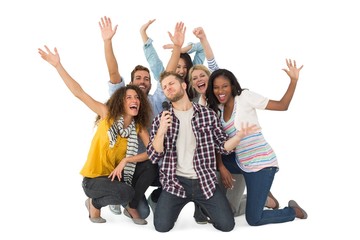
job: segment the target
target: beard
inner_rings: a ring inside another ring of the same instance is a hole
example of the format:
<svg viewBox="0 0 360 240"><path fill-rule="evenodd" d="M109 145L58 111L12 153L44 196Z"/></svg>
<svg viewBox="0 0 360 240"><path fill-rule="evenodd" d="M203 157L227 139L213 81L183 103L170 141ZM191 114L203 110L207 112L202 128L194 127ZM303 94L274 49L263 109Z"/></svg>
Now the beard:
<svg viewBox="0 0 360 240"><path fill-rule="evenodd" d="M172 102L176 102L183 98L183 97L185 93L184 89L181 89L179 92L170 97L168 97L168 100Z"/></svg>

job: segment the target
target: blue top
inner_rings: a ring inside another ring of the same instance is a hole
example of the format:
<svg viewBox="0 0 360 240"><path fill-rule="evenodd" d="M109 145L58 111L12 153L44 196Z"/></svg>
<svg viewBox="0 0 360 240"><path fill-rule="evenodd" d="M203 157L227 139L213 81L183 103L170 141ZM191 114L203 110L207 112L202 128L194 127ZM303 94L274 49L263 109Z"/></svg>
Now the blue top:
<svg viewBox="0 0 360 240"><path fill-rule="evenodd" d="M150 67L151 72L152 72L155 79L159 82L160 80L160 76L163 71L165 71L165 69L162 62L159 57L152 43L154 41L150 38L148 38L143 48L146 59ZM203 63L205 59L205 54L202 46L200 42L196 43L190 43L187 45L192 45L192 47L188 52L188 54L195 52L195 54L193 60L193 64L203 64Z"/></svg>

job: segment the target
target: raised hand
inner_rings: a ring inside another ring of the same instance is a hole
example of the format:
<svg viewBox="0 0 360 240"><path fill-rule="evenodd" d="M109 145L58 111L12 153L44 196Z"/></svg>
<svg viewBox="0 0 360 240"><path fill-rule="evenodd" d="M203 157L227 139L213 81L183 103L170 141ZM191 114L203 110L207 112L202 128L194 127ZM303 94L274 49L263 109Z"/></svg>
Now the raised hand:
<svg viewBox="0 0 360 240"><path fill-rule="evenodd" d="M183 22L177 22L175 28L174 35L172 35L169 31L168 34L169 36L174 45L182 47L181 46L183 45L185 37L186 27L185 27Z"/></svg>
<svg viewBox="0 0 360 240"><path fill-rule="evenodd" d="M117 30L118 25L115 25L114 30L112 27L112 23L110 18L105 16L104 17L103 19L102 17L100 22L99 20L99 24L103 40L105 41L107 40L111 40L112 38L115 34Z"/></svg>
<svg viewBox="0 0 360 240"><path fill-rule="evenodd" d="M288 69L281 69L285 71L290 78L292 80L293 80L297 81L299 77L299 73L300 71L303 67L303 65L299 68L297 68L295 59L293 61L290 59L286 59L286 62Z"/></svg>
<svg viewBox="0 0 360 240"><path fill-rule="evenodd" d="M148 41L149 38L146 31L147 31L148 27L157 19L152 19L154 20L149 20L148 22L141 26L140 31L141 36L144 44Z"/></svg>
<svg viewBox="0 0 360 240"><path fill-rule="evenodd" d="M201 40L202 39L206 38L206 35L202 27L198 27L194 29L193 32L194 35Z"/></svg>
<svg viewBox="0 0 360 240"><path fill-rule="evenodd" d="M153 20L149 20L148 22L141 26L140 31L140 33L146 33L146 32L148 28L156 19L151 19Z"/></svg>
<svg viewBox="0 0 360 240"><path fill-rule="evenodd" d="M46 61L56 68L60 63L60 57L58 53L57 48L54 48L54 53L50 51L50 49L45 45L44 47L46 51L46 52L40 48L38 48L38 51L41 57Z"/></svg>

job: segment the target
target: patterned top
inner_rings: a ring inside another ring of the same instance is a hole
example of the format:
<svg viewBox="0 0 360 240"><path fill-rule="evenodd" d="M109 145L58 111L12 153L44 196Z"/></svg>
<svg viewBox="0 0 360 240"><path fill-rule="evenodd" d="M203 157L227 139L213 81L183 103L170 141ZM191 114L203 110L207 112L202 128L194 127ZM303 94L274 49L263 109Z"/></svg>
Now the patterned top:
<svg viewBox="0 0 360 240"><path fill-rule="evenodd" d="M274 151L265 139L261 131L256 133L252 134L245 137L241 140L239 145L235 149L237 164L244 172L255 172L267 167L278 167L277 158ZM241 93L241 95L235 98L234 109L231 118L226 122L224 121L223 114L223 106L219 105L221 112L221 122L224 130L230 137L234 136L238 130L235 123L238 122L238 126L242 122L248 122L251 124L255 123L259 125L254 107L257 103L261 102L262 104L258 105L259 109L265 109L267 102L267 100L259 95L257 95L246 90ZM239 112L239 105L243 108ZM242 118L240 120L236 118Z"/></svg>
<svg viewBox="0 0 360 240"><path fill-rule="evenodd" d="M210 198L213 194L215 190L217 181L216 172L216 152L219 151L224 154L230 154L231 152L226 151L224 148L224 144L228 137L222 128L219 119L214 111L206 107L194 102L192 102L194 113L190 123L196 139L196 146L193 161L194 168L199 180L202 191L206 199ZM186 196L185 190L176 177L177 154L176 143L179 132L179 121L175 116L173 108L171 106L169 110L173 118L173 121L166 134L164 141L164 152L156 152L152 144L153 141L159 127L161 114L155 117L152 126L149 145L147 146L147 150L150 160L154 163L162 161L159 172L160 176L160 181L164 190L179 197L185 198Z"/></svg>

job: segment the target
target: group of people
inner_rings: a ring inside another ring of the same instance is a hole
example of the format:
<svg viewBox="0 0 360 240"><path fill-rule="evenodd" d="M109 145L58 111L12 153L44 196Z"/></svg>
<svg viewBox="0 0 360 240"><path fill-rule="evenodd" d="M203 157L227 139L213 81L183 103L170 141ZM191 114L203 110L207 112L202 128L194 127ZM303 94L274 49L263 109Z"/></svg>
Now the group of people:
<svg viewBox="0 0 360 240"><path fill-rule="evenodd" d="M145 225L151 209L154 216L154 228L160 232L167 232L172 229L183 207L191 201L195 204L194 218L197 223L211 223L217 230L232 231L235 225L234 217L244 214L249 225L254 226L292 221L296 218L307 219L307 213L294 200L290 200L287 206L281 209L277 200L270 191L274 177L279 168L275 153L262 134L261 129L256 113L256 109L262 109L283 111L287 110L294 94L300 71L304 66L297 67L296 61L286 59L287 68L283 69L290 79L290 83L283 97L278 101L269 99L247 89L241 88L237 79L231 71L218 67L205 32L201 27L194 29L193 33L200 41L183 47L186 29L183 22L177 22L173 33L168 33L171 43L163 47L172 50L171 56L165 68L147 34L147 29L156 20L150 20L139 29L144 45L144 53L156 82L156 90L150 95L151 83L150 69L138 64L131 73L130 83L126 85L123 77L120 73L112 45L112 39L117 30L117 25L113 26L110 18L105 16L99 22L110 80L108 84L110 97L105 103L99 102L86 93L64 68L56 48L52 51L46 46L38 49L40 56L54 67L70 91L93 111L97 114L96 129L86 161L80 173L83 177L82 186L87 198L85 202L90 221L94 223L103 223L107 221L101 217L101 208L108 206L113 213L126 215L136 224ZM155 190L146 198L145 193L150 186L156 186ZM192 61L189 54L194 52L195 56ZM203 65L206 57L208 67Z"/></svg>

